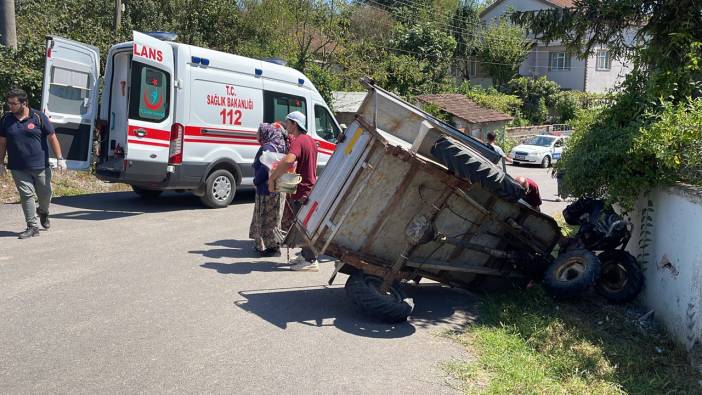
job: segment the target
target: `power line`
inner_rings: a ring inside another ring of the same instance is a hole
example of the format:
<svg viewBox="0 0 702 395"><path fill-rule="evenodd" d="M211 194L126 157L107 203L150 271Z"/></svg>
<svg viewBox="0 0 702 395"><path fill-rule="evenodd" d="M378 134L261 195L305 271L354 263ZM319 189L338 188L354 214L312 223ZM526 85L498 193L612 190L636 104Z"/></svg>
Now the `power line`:
<svg viewBox="0 0 702 395"><path fill-rule="evenodd" d="M486 39L483 34L476 34L476 33L457 26L443 24L438 22L432 22L440 30L452 36L456 32L476 38L481 45L484 45ZM364 0L366 4L373 8L383 11L392 12L393 8L390 7L373 0ZM427 11L428 7L412 7L413 4L402 0L396 0L397 2L407 6L409 8L416 11ZM529 53L543 53L564 52L562 51L551 51L530 49ZM449 13L445 13L438 10L432 10L446 17L450 18L452 15ZM502 42L507 42L507 40L502 40ZM497 38L498 42L501 39ZM418 6L418 4L414 5Z"/></svg>

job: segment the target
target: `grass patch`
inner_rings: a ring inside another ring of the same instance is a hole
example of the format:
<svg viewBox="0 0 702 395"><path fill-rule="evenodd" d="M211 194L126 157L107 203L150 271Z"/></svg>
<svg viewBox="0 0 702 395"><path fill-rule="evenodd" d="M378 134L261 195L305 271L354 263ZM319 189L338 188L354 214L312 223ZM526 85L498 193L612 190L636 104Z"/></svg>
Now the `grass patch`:
<svg viewBox="0 0 702 395"><path fill-rule="evenodd" d="M447 364L444 369L449 375L463 382L467 393L508 394L680 394L700 393L702 389L698 381L702 377L689 365L685 353L662 333L653 328L644 328L638 320L640 313L622 306L596 305L589 301L566 303L558 303L544 293L539 287L512 293L485 297L480 304L480 323L469 325L464 331L450 334L456 340L469 347L476 353L476 362Z"/></svg>
<svg viewBox="0 0 702 395"><path fill-rule="evenodd" d="M131 191L130 186L123 184L112 184L103 182L99 180L92 174L88 172L78 171L58 171L54 170L52 174L52 189L54 197L83 195L84 194L125 191ZM19 197L13 180L8 170L8 175L0 177L0 203L15 203L19 202Z"/></svg>

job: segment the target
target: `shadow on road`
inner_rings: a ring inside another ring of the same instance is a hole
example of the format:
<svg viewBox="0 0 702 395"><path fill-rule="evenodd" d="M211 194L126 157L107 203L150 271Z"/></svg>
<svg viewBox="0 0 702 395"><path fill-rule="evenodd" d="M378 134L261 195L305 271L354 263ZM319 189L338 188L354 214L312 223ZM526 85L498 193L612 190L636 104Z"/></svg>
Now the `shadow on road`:
<svg viewBox="0 0 702 395"><path fill-rule="evenodd" d="M18 237L19 232L12 232L4 231L0 231L0 238L13 237L15 238Z"/></svg>
<svg viewBox="0 0 702 395"><path fill-rule="evenodd" d="M408 290L415 300L415 309L409 321L397 324L386 324L375 321L356 309L341 286L242 291L238 293L245 299L234 303L239 307L256 315L282 329L286 329L289 323L299 323L318 327L333 326L343 331L354 335L375 338L399 338L411 335L416 331L416 327L426 327L447 324L465 325L466 314L455 315L456 311L469 312L474 304L472 298L467 294L436 285L418 286Z"/></svg>
<svg viewBox="0 0 702 395"><path fill-rule="evenodd" d="M166 192L157 198L152 200L143 199L131 192L112 192L108 193L89 194L76 196L59 197L52 200L53 204L80 209L73 211L52 214L52 217L64 219L90 220L95 221L114 219L149 213L171 212L185 210L206 209L197 197L189 193ZM231 205L253 203L255 194L248 191L239 191Z"/></svg>
<svg viewBox="0 0 702 395"><path fill-rule="evenodd" d="M281 263L277 262L268 262L265 261L261 262L256 262L226 263L208 262L201 265L203 268L216 270L219 274L249 274L253 272L265 272L290 271L290 269L286 267L281 267Z"/></svg>
<svg viewBox="0 0 702 395"><path fill-rule="evenodd" d="M253 249L253 240L221 240L205 244L208 246L219 247L226 247L224 248L214 248L207 250L203 250L189 251L189 253L202 255L206 257L214 259L229 258L257 258L259 257L258 253Z"/></svg>

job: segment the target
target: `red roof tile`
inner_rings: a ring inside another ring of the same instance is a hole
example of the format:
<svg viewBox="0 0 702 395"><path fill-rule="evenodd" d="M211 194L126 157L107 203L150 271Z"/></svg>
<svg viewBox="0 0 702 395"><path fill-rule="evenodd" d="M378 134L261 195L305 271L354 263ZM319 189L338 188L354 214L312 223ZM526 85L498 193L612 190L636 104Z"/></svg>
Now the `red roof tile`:
<svg viewBox="0 0 702 395"><path fill-rule="evenodd" d="M462 94L437 94L433 95L425 95L417 96L417 99L423 102L434 104L443 110L455 116L463 119L470 123L479 123L503 121L509 121L513 119L510 115L494 110L480 106Z"/></svg>

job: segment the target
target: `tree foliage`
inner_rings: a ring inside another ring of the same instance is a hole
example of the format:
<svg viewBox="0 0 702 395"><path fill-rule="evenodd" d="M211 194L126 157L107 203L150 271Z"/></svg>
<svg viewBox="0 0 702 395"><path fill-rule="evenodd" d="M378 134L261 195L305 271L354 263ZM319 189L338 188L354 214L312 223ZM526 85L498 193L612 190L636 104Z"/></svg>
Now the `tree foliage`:
<svg viewBox="0 0 702 395"><path fill-rule="evenodd" d="M696 171L698 164L692 159L699 156L699 149L688 144L667 144L672 141L689 141L690 131L687 121L694 120L700 109L696 102L702 94L702 4L694 0L614 0L606 2L594 0L575 0L574 8L514 14L513 21L525 25L537 37L545 41L560 40L570 50L586 57L596 45L606 44L614 56L621 56L631 61L633 68L620 88L622 93L607 107L597 111L596 118L587 113L580 114L578 121L581 125L572 138L559 166L566 170L566 182L571 190L579 195L606 197L630 207L639 194L655 186L679 180L702 184L702 176ZM663 120L678 120L681 122L667 122Z"/></svg>
<svg viewBox="0 0 702 395"><path fill-rule="evenodd" d="M477 51L477 56L489 72L495 85L499 86L503 85L513 78L518 75L519 66L527 57L530 45L526 39L526 34L524 29L518 26L513 25L505 20L499 20L498 22L488 27L482 32L480 45Z"/></svg>

